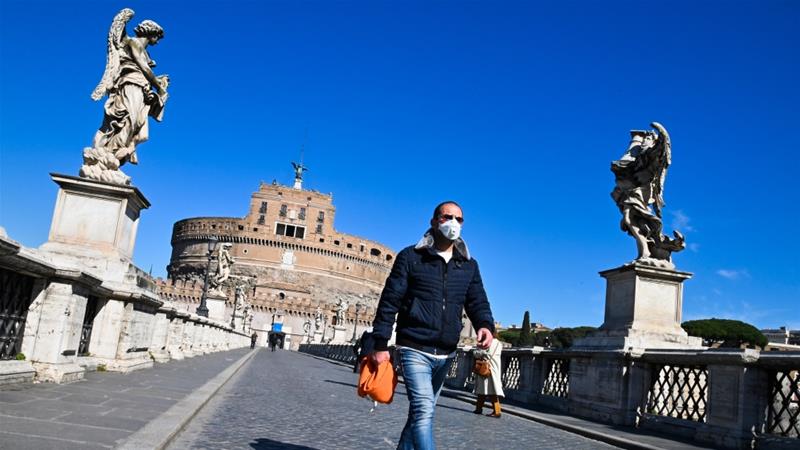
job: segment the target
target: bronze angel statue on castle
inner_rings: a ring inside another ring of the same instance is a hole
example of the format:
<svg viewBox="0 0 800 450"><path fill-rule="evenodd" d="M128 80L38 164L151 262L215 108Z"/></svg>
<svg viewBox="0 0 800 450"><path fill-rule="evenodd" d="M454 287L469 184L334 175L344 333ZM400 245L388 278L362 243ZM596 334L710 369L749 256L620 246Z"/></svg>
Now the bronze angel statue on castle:
<svg viewBox="0 0 800 450"><path fill-rule="evenodd" d="M674 240L662 234L663 227L662 212L664 205L663 191L667 170L671 162L671 140L666 130L660 123L654 122L650 125L655 131L632 130L630 143L624 155L619 160L611 162L611 170L615 174L616 184L611 195L622 213L621 228L636 240L638 256L634 263L674 269L670 254L685 249L685 237L678 231L673 231Z"/></svg>
<svg viewBox="0 0 800 450"><path fill-rule="evenodd" d="M92 147L85 148L83 155L84 163L80 170L81 177L118 184L130 184L130 177L121 172L120 167L126 163L137 164L136 146L148 139L148 115L161 122L168 95L169 76L165 75L157 76L152 71L156 64L149 56L147 47L158 43L164 34L163 30L155 21L145 20L134 28L135 38L126 34L126 26L134 14L134 10L125 8L114 17L108 36L106 68L101 80L91 96L96 101L108 95L104 108L103 123L94 136Z"/></svg>

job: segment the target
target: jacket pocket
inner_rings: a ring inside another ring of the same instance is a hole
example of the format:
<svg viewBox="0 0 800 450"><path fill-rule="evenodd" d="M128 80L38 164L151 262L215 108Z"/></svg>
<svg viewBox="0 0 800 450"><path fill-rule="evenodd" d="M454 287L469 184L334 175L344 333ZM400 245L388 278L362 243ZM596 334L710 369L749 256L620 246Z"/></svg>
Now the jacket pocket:
<svg viewBox="0 0 800 450"><path fill-rule="evenodd" d="M409 324L415 328L436 329L436 321L431 307L432 302L423 300L416 297L414 297L411 302L408 313Z"/></svg>

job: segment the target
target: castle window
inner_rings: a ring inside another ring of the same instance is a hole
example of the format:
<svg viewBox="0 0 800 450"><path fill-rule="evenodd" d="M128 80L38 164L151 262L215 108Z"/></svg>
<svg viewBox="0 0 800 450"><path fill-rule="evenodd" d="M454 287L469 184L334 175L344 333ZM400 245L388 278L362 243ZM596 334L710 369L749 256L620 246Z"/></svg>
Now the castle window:
<svg viewBox="0 0 800 450"><path fill-rule="evenodd" d="M370 250L370 254L373 256L378 256L382 253L381 252L379 249L373 248Z"/></svg>
<svg viewBox="0 0 800 450"><path fill-rule="evenodd" d="M325 241L325 239L324 238L320 238L319 241L320 243L324 243Z"/></svg>
<svg viewBox="0 0 800 450"><path fill-rule="evenodd" d="M284 300L286 296L285 293L281 292L279 294L279 298L282 300Z"/></svg>
<svg viewBox="0 0 800 450"><path fill-rule="evenodd" d="M286 217L287 215L288 207L286 204L282 204L280 208L279 215L281 217Z"/></svg>
<svg viewBox="0 0 800 450"><path fill-rule="evenodd" d="M324 211L319 211L317 219L317 222L321 222L320 223L324 222L324 215L325 215Z"/></svg>
<svg viewBox="0 0 800 450"><path fill-rule="evenodd" d="M306 208L301 206L298 218L301 220L305 220L306 218Z"/></svg>
<svg viewBox="0 0 800 450"><path fill-rule="evenodd" d="M393 257L391 256L393 255L387 254L386 257L386 261L391 261Z"/></svg>
<svg viewBox="0 0 800 450"><path fill-rule="evenodd" d="M362 244L360 246L360 251L363 252L365 251L365 246L366 245Z"/></svg>
<svg viewBox="0 0 800 450"><path fill-rule="evenodd" d="M323 232L322 228L322 224L317 224L316 228L316 232L317 234L321 234Z"/></svg>
<svg viewBox="0 0 800 450"><path fill-rule="evenodd" d="M285 224L281 223L276 223L276 234L289 237L293 237L303 239L305 234L305 227Z"/></svg>
<svg viewBox="0 0 800 450"><path fill-rule="evenodd" d="M266 214L267 210L267 203L266 201L262 201L259 210L259 214Z"/></svg>
<svg viewBox="0 0 800 450"><path fill-rule="evenodd" d="M347 248L351 249L353 248L352 243L347 243Z"/></svg>
<svg viewBox="0 0 800 450"><path fill-rule="evenodd" d="M265 217L263 214L259 216L257 223L260 225L264 225L265 223Z"/></svg>
<svg viewBox="0 0 800 450"><path fill-rule="evenodd" d="M238 225L238 229L239 231L243 231L244 230L244 226L242 225Z"/></svg>
<svg viewBox="0 0 800 450"><path fill-rule="evenodd" d="M334 244L338 246L339 244L340 246L340 241L338 240L334 240Z"/></svg>

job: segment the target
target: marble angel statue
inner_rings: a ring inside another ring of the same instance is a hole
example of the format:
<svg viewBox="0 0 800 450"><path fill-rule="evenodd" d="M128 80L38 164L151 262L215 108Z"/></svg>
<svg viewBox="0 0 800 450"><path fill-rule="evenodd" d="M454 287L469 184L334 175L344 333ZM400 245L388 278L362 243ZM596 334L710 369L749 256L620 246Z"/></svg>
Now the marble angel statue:
<svg viewBox="0 0 800 450"><path fill-rule="evenodd" d="M118 184L130 184L130 178L119 169L125 163L138 164L136 146L148 139L148 116L161 122L168 95L169 76L165 75L156 76L152 70L157 64L150 58L147 48L156 44L163 38L164 32L160 25L151 20L144 20L134 28L135 36L127 36L126 26L134 14L133 10L125 8L114 17L108 36L106 68L101 80L92 93L92 99L98 101L107 95L102 125L96 133L91 147L85 148L83 154L84 161L80 171L81 177Z"/></svg>
<svg viewBox="0 0 800 450"><path fill-rule="evenodd" d="M674 239L666 236L662 233L663 227L662 211L665 205L663 193L667 170L671 163L671 143L669 134L661 124L655 122L650 125L656 130L639 131L635 130L631 131L631 141L624 155L618 160L612 162L611 169L615 176L616 185L611 195L622 213L621 228L635 239L638 251L638 258L633 262L659 267L674 268L671 258L671 253L683 250L685 246L684 236L677 230L673 232Z"/></svg>

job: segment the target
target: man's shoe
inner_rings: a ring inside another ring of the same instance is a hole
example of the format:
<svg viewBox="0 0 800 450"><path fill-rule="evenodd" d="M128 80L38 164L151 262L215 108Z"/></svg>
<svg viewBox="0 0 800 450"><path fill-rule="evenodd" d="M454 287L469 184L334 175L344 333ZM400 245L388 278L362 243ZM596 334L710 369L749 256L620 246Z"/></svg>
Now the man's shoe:
<svg viewBox="0 0 800 450"><path fill-rule="evenodd" d="M477 409L472 412L475 414L482 414L482 410L479 410Z"/></svg>
<svg viewBox="0 0 800 450"><path fill-rule="evenodd" d="M493 412L489 414L487 414L487 417L500 418L501 416L501 414L496 414Z"/></svg>

